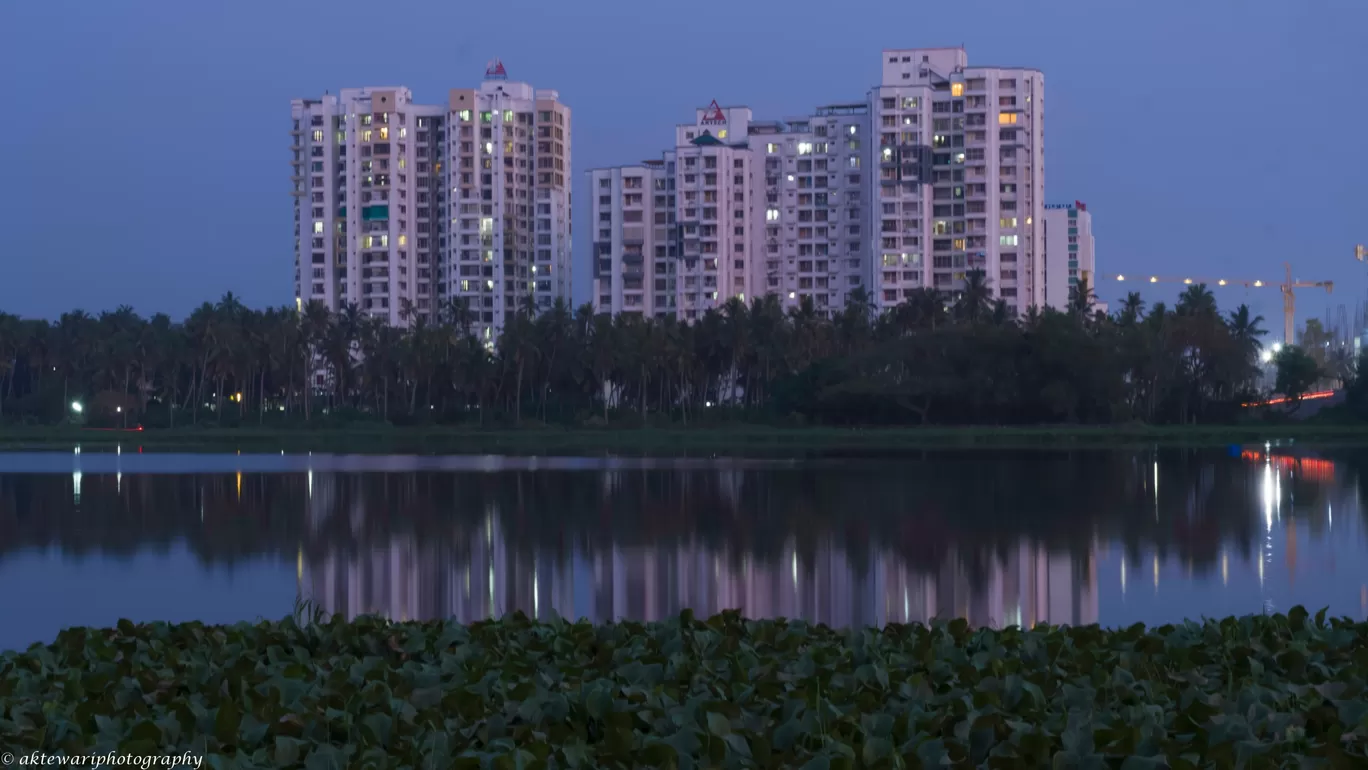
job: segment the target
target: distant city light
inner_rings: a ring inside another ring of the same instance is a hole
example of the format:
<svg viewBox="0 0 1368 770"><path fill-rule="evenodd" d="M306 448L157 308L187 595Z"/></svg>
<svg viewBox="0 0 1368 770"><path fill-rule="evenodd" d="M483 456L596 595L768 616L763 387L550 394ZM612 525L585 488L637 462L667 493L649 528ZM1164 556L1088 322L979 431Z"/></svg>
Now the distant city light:
<svg viewBox="0 0 1368 770"><path fill-rule="evenodd" d="M71 405L71 410L75 413L79 414L83 412L83 405L78 401L73 401Z"/></svg>

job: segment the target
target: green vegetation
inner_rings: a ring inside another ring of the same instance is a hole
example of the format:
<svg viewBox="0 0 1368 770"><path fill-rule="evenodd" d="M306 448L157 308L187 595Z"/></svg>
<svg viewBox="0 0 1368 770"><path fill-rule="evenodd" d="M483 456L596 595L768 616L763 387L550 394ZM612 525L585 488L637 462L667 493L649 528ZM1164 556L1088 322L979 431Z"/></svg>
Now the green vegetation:
<svg viewBox="0 0 1368 770"><path fill-rule="evenodd" d="M1031 309L1018 319L994 302L982 272L971 272L957 295L922 289L881 315L859 291L846 308L830 311L805 304L786 312L772 295L747 305L736 297L690 324L625 314L613 318L561 305L511 312L501 338L488 339L489 313L455 302L434 315L405 309L414 319L411 329L389 328L352 305L333 315L318 305L253 311L228 294L217 305L204 304L180 324L161 314L145 320L126 307L94 317L75 310L54 323L0 314L0 421L51 426L75 421L100 427L275 426L382 424L408 425L630 427L738 423L822 425L1229 425L1250 414L1240 404L1260 398L1260 321L1244 306L1222 315L1205 285L1188 286L1172 309L1160 303L1149 309L1132 293L1111 317L1093 310L1091 290L1080 284L1066 312Z"/></svg>
<svg viewBox="0 0 1368 770"><path fill-rule="evenodd" d="M674 621L646 624L537 623L518 616L470 625L306 618L230 627L154 624L66 630L52 644L0 657L0 741L11 751L196 753L214 767L616 768L787 767L827 768L948 766L1121 768L1278 767L1353 767L1368 762L1367 626L1294 609L1288 614L1114 631L1096 627L972 630L963 621L844 632L793 621L747 621L730 612L700 623L687 611Z"/></svg>

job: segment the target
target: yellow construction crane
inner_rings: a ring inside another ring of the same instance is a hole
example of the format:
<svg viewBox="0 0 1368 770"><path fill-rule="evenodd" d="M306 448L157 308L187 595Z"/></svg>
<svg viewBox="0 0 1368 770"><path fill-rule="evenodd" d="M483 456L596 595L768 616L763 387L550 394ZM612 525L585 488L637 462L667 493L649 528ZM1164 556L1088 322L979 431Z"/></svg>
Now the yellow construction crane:
<svg viewBox="0 0 1368 770"><path fill-rule="evenodd" d="M1158 276L1142 277L1133 279L1150 283L1180 283L1188 285L1204 284L1218 286L1243 286L1247 288L1259 288L1276 286L1281 289L1284 302L1284 344L1295 345L1295 299L1294 288L1324 288L1329 295L1333 289L1333 281L1293 281L1290 263L1285 263L1286 277L1284 282L1278 283L1256 280L1206 279L1202 278L1175 278ZM1127 276L1119 275L1115 278L1119 281L1127 281Z"/></svg>

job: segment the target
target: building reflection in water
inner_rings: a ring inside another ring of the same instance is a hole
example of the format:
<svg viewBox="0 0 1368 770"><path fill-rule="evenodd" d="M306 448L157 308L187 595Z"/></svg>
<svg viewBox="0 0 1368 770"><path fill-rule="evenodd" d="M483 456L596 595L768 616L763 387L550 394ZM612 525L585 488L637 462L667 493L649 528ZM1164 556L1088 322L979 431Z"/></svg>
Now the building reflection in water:
<svg viewBox="0 0 1368 770"><path fill-rule="evenodd" d="M658 546L510 547L500 512L492 506L485 513L483 526L459 543L426 542L406 533L351 553L333 549L318 559L301 555L299 594L328 612L341 615L379 614L399 620L422 620L453 617L465 623L518 611L530 616L649 621L672 617L687 607L702 617L733 608L750 617L789 617L841 627L921 622L940 617L964 617L974 626L1032 625L1040 623L1080 625L1098 622L1095 547L1082 554L1048 549L1025 538L1013 547L969 555L950 548L936 572L918 571L890 550L874 548L856 557L830 538L821 540L804 556L791 536L777 556L762 560L743 550L710 547L697 540ZM328 474L317 474L309 502L311 517L335 510ZM358 527L364 517L352 510L353 523Z"/></svg>

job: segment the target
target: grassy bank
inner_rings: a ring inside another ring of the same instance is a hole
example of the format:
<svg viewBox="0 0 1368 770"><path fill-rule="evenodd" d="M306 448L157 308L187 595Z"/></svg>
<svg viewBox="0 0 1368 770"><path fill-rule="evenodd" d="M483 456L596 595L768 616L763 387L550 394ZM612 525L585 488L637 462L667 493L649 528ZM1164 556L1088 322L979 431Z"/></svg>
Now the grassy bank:
<svg viewBox="0 0 1368 770"><path fill-rule="evenodd" d="M656 454L715 452L889 451L946 448L1114 447L1144 445L1218 445L1295 439L1325 444L1368 444L1368 425L1296 423L1283 425L1150 426L1138 425L1093 426L873 428L789 427L734 425L664 428L559 428L483 429L464 427L400 427L361 424L341 427L187 428L133 432L91 430L73 427L30 427L0 426L0 449L50 448L56 445L137 445L164 449L270 451L281 450L359 452L414 451L538 453L613 452Z"/></svg>
<svg viewBox="0 0 1368 770"><path fill-rule="evenodd" d="M1320 757L1327 767L1366 766L1368 625L1309 617L1298 607L1285 616L1260 616L1152 629L969 630L962 621L932 626L893 626L850 633L795 622L746 621L730 613L699 623L689 614L657 624L534 623L520 616L480 624L294 621L225 627L155 624L66 630L50 645L0 656L0 740L9 751L175 753L236 756L233 766L274 767L810 767L1300 767L1299 757Z"/></svg>

